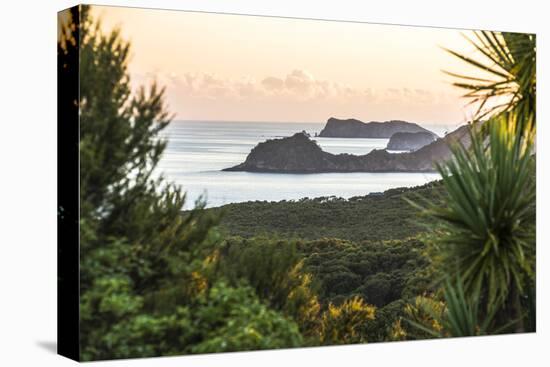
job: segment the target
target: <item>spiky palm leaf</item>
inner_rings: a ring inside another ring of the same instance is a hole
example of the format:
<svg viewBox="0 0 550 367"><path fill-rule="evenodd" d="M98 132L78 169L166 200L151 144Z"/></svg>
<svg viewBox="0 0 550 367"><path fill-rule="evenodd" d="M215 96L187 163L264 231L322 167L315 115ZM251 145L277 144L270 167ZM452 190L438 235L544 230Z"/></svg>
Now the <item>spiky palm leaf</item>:
<svg viewBox="0 0 550 367"><path fill-rule="evenodd" d="M472 131L472 142L469 149L459 145L453 147L453 160L437 165L448 195L446 206L432 204L423 212L430 217L437 219L439 224L433 234L434 241L441 250L447 271L460 274L469 295L486 297L488 305L498 305L505 301L511 286L521 292L526 276L533 273L535 210L534 160L532 154L534 131L527 135L517 134L518 127L531 123L516 114L505 113L488 121L488 138Z"/></svg>
<svg viewBox="0 0 550 367"><path fill-rule="evenodd" d="M479 53L485 57L486 61L481 61L452 50L445 49L450 53L483 72L487 76L482 78L447 72L446 73L459 79L454 85L467 90L464 96L470 99L472 103L479 104L475 119L480 120L499 112L506 112L515 111L535 123L536 97L536 38L534 34L509 33L501 32L480 31L474 33L475 39L467 38ZM501 101L492 106L487 107L489 101L496 97L503 97ZM532 129L534 126L521 127L521 132L526 128Z"/></svg>
<svg viewBox="0 0 550 367"><path fill-rule="evenodd" d="M431 326L405 317L405 320L416 329L433 337L459 337L483 335L505 331L518 322L518 319L514 319L500 326L495 328L494 321L495 315L498 309L494 307L489 308L485 313L480 308L480 300L476 298L469 298L465 291L461 280L458 276L455 282L451 282L447 277L444 288L444 305L443 312L432 306L437 302L422 302L418 303L422 309L421 311L428 315L433 321ZM433 329L433 324L439 325L437 329Z"/></svg>

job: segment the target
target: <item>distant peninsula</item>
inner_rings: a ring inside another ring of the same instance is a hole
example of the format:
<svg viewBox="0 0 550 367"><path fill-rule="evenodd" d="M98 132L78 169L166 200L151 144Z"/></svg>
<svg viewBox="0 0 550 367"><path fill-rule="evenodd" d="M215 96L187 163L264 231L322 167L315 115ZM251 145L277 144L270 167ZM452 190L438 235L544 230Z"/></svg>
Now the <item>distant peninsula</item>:
<svg viewBox="0 0 550 367"><path fill-rule="evenodd" d="M436 138L438 137L432 132L414 123L404 121L394 120L383 122L376 122L374 121L366 123L355 119L346 119L344 120L330 117L325 126L318 136L321 137L346 138L390 138L396 133L413 133L422 132L430 134Z"/></svg>
<svg viewBox="0 0 550 367"><path fill-rule="evenodd" d="M433 133L429 132L421 132L410 133L412 132L398 132L392 135L387 145L386 149L388 150L411 151L415 151L437 140L437 137Z"/></svg>
<svg viewBox="0 0 550 367"><path fill-rule="evenodd" d="M374 150L364 155L334 154L323 151L317 143L304 133L297 133L292 136L279 139L268 140L257 145L252 149L244 162L236 166L225 169L223 171L239 171L285 173L311 173L334 172L434 172L434 162L446 160L451 156L449 144L459 142L467 147L470 143L469 125L464 125L456 130L413 152L401 153L389 153L384 149Z"/></svg>

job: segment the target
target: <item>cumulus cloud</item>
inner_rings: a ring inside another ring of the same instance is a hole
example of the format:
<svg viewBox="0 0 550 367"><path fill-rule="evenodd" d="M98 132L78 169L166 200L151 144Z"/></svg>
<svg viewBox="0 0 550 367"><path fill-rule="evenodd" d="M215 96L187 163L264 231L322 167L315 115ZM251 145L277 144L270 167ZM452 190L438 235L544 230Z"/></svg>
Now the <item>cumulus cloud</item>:
<svg viewBox="0 0 550 367"><path fill-rule="evenodd" d="M315 83L315 79L308 73L302 70L294 70L286 76L285 81L285 87L289 90L293 91L298 94L308 94Z"/></svg>
<svg viewBox="0 0 550 367"><path fill-rule="evenodd" d="M282 76L273 75L264 77L259 81L251 77L231 78L222 77L211 73L187 73L180 75L173 73L157 73L153 72L138 76L138 81L156 80L160 83L176 90L178 94L182 94L194 97L246 99L255 98L279 98L294 99L298 101L317 100L333 100L340 103L344 103L350 99L356 99L365 102L375 102L383 100L391 101L404 98L415 100L427 101L432 97L428 91L418 89L396 88L389 88L378 91L371 88L359 88L323 79L318 79L306 70L296 69Z"/></svg>
<svg viewBox="0 0 550 367"><path fill-rule="evenodd" d="M280 91L284 89L285 85L285 81L282 79L275 77L267 77L261 81L262 86L268 91Z"/></svg>
<svg viewBox="0 0 550 367"><path fill-rule="evenodd" d="M400 119L436 123L454 121L463 113L463 104L457 103L459 99L448 92L426 89L421 86L407 87L400 85L388 85L384 88L375 89L368 85L349 85L321 78L305 70L295 69L283 74L275 75L260 75L258 79L248 76L230 78L212 73L181 73L153 70L147 73L131 74L134 86L145 85L155 81L167 88L167 103L171 111L175 112L179 118L188 119L271 121L325 121L327 116L354 117L366 120L379 120Z"/></svg>
<svg viewBox="0 0 550 367"><path fill-rule="evenodd" d="M286 96L290 98L295 98L299 100L332 99L359 98L364 100L373 101L376 96L372 88L360 89L338 83L316 78L310 73L304 70L296 69L286 75L281 77L277 76L269 76L264 78L261 82L261 86L267 95Z"/></svg>
<svg viewBox="0 0 550 367"><path fill-rule="evenodd" d="M306 70L296 69L284 75L269 75L257 80L251 77L229 78L210 73L187 73L180 75L173 72L163 73L154 71L137 77L142 81L154 79L167 86L173 95L177 95L179 99L194 98L202 98L208 100L218 100L222 98L227 101L259 102L280 101L286 101L290 103L298 103L319 101L342 106L349 105L374 106L372 105L386 106L389 110L393 104L416 106L430 106L442 101L446 97L422 88L389 87L377 90L368 87L360 88L324 79L319 79Z"/></svg>

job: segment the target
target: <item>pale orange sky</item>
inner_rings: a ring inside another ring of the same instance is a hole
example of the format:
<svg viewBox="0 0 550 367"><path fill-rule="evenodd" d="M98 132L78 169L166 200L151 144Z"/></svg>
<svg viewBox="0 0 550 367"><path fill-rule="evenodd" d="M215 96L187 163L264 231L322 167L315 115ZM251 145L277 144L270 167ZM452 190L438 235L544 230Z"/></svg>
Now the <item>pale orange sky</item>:
<svg viewBox="0 0 550 367"><path fill-rule="evenodd" d="M467 101L459 96L464 92L450 85L452 78L443 73L441 69L461 73L472 73L464 64L442 50L439 46L471 54L472 48L458 30L280 18L94 6L93 15L101 18L105 31L119 25L123 37L133 43L129 68L134 86L156 80L167 87L167 100L170 110L176 113L176 119L206 120L253 121L324 122L331 116L342 118L357 118L365 121L398 119L428 124L454 125L465 122L471 115L472 108L465 108Z"/></svg>

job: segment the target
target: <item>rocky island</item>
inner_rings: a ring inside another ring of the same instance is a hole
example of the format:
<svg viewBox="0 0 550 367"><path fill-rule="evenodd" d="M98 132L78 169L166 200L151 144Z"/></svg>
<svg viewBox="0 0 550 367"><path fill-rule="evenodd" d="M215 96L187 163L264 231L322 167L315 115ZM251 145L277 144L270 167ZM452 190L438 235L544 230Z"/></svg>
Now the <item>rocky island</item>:
<svg viewBox="0 0 550 367"><path fill-rule="evenodd" d="M431 134L436 138L438 137L428 130L414 123L403 121L395 120L383 122L376 122L374 121L366 123L355 119L347 119L343 120L330 117L325 126L318 136L323 137L348 138L390 138L396 133L400 132L413 133L422 132Z"/></svg>
<svg viewBox="0 0 550 367"><path fill-rule="evenodd" d="M310 173L333 172L434 172L434 162L445 160L452 156L448 145L458 142L466 146L470 144L469 125L465 125L437 140L413 152L403 153L389 153L384 149L374 150L364 155L334 154L323 151L318 144L304 133L297 133L292 136L279 139L268 140L259 144L251 150L245 161L239 165L223 170L230 171L267 172L280 173Z"/></svg>
<svg viewBox="0 0 550 367"><path fill-rule="evenodd" d="M391 136L386 148L388 150L415 151L431 143L437 139L436 135L430 132L417 132L413 133L409 132L397 132Z"/></svg>

